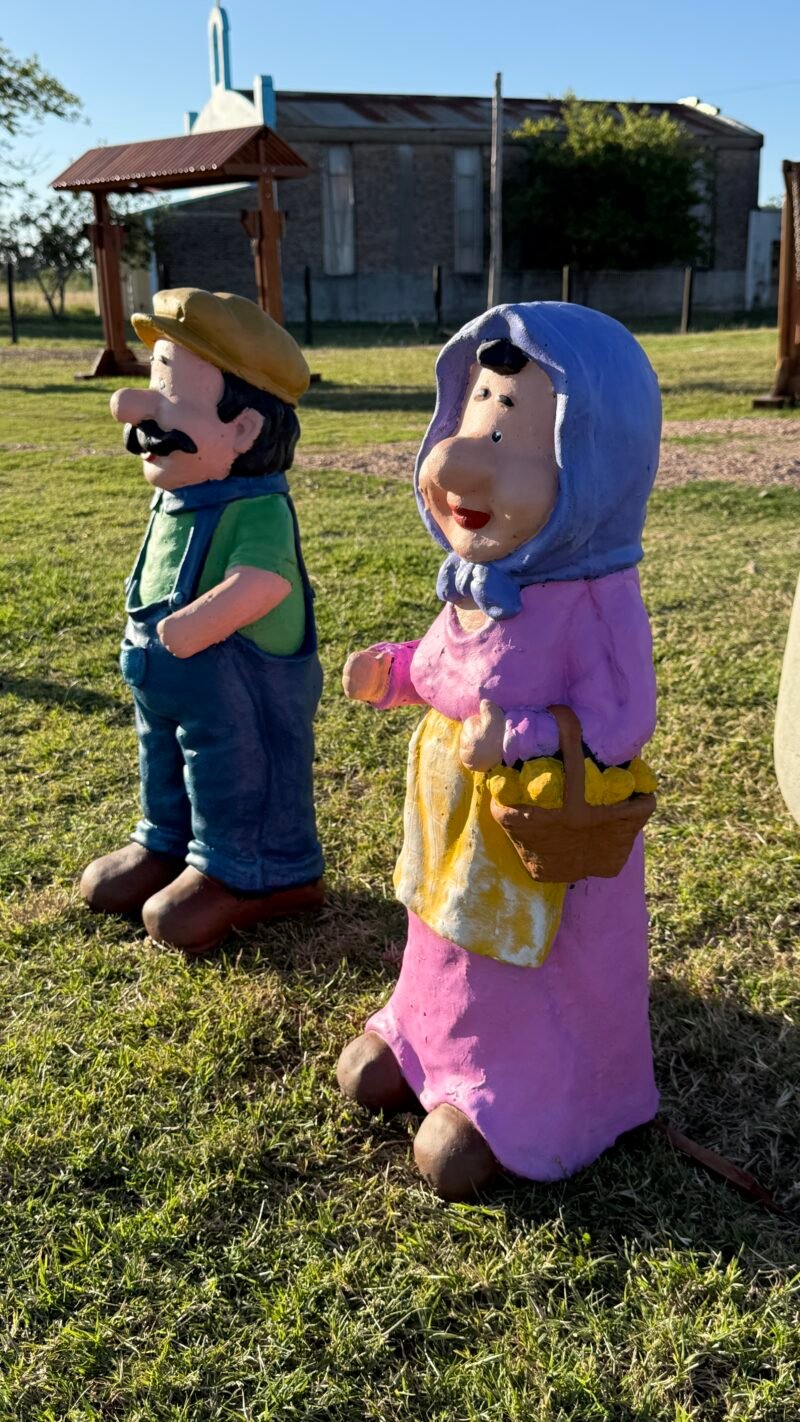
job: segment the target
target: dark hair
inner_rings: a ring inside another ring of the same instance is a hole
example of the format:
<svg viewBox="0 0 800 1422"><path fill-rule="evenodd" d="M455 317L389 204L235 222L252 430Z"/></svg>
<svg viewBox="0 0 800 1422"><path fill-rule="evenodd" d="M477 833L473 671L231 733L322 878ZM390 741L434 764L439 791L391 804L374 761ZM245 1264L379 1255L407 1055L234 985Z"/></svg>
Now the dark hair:
<svg viewBox="0 0 800 1422"><path fill-rule="evenodd" d="M523 351L506 338L502 338L482 343L478 348L477 353L478 362L481 366L506 375L517 374L528 362L528 358Z"/></svg>
<svg viewBox="0 0 800 1422"><path fill-rule="evenodd" d="M301 430L294 408L276 396L252 385L232 373L221 371L224 384L222 396L217 406L217 414L222 422L231 423L245 408L252 408L264 416L262 428L250 449L237 456L231 467L230 475L252 475L288 471L292 464L295 447Z"/></svg>

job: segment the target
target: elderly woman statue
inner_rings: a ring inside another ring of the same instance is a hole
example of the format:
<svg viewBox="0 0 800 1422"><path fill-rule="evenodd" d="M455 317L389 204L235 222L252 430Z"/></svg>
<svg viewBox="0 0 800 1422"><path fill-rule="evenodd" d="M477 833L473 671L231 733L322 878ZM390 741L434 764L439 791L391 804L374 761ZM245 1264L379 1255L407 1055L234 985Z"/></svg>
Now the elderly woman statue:
<svg viewBox="0 0 800 1422"><path fill-rule="evenodd" d="M395 874L396 893L408 912L408 934L399 980L390 998L340 1056L338 1076L343 1092L370 1109L421 1107L425 1114L415 1139L415 1157L424 1176L447 1198L465 1198L500 1166L534 1180L556 1180L593 1161L619 1134L651 1119L657 1107L648 1016L648 952L642 839L637 832L621 872L556 884L532 877L510 824L562 802L564 727L575 726L587 804L608 805L653 787L638 755L655 728L655 686L650 633L637 573L647 498L657 470L661 403L654 373L636 340L614 320L575 305L535 303L497 307L460 330L438 357L436 409L416 462L415 495L425 527L446 552L436 590L446 605L420 641L373 646L350 657L343 676L347 695L381 709L416 703L429 708L411 742L402 850ZM519 794L535 809L506 810Z"/></svg>

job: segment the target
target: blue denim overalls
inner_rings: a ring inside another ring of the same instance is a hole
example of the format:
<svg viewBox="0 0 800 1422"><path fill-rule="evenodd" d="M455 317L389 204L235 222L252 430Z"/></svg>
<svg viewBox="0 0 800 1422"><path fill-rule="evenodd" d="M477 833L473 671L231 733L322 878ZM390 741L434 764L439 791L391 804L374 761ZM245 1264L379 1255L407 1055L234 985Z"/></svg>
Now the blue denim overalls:
<svg viewBox="0 0 800 1422"><path fill-rule="evenodd" d="M284 474L233 476L168 493L158 490L151 505L153 513L131 576L126 583L128 620L120 656L122 676L133 691L140 764L142 815L132 839L153 852L183 858L194 868L234 889L246 892L265 892L310 882L322 875L323 858L315 827L312 778L314 748L312 722L322 689L311 589L302 557L296 517ZM301 648L291 656L273 656L239 633L188 658L178 660L160 643L155 625L169 613L192 602L217 523L228 501L274 493L285 494L291 511L305 603L305 635ZM155 509L171 512L195 508L195 520L170 598L141 607L140 578Z"/></svg>

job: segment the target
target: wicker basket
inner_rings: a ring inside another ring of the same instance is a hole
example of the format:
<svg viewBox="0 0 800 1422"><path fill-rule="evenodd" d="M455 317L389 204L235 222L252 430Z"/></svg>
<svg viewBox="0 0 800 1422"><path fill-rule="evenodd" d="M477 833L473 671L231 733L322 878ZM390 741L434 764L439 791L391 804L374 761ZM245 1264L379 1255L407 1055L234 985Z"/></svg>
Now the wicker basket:
<svg viewBox="0 0 800 1422"><path fill-rule="evenodd" d="M565 772L564 805L562 809L544 809L540 807L508 807L492 801L493 816L508 834L532 879L548 883L571 883L587 877L615 878L627 862L636 837L655 809L655 794L636 794L626 801L612 806L589 806L584 797L584 765L580 722L572 710L564 706L550 706L550 710L558 725Z"/></svg>

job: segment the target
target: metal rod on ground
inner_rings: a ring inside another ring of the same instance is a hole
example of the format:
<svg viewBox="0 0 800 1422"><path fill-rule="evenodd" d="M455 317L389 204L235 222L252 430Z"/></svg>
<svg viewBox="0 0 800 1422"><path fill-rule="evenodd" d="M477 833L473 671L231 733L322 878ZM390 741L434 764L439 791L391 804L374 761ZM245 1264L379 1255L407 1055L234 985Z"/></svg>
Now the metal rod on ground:
<svg viewBox="0 0 800 1422"><path fill-rule="evenodd" d="M305 328L305 343L308 347L313 345L313 319L311 269L310 265L305 265L304 272L304 306Z"/></svg>
<svg viewBox="0 0 800 1422"><path fill-rule="evenodd" d="M691 325L694 271L693 267L686 267L684 271L681 318L680 331L683 335L688 333Z"/></svg>
<svg viewBox="0 0 800 1422"><path fill-rule="evenodd" d="M568 303L572 301L572 279L571 268L569 264L565 264L562 268L562 291L561 298L562 302Z"/></svg>
<svg viewBox="0 0 800 1422"><path fill-rule="evenodd" d="M14 284L14 268L13 263L9 261L6 267L6 274L9 314L11 341L12 344L18 344L18 334Z"/></svg>
<svg viewBox="0 0 800 1422"><path fill-rule="evenodd" d="M502 246L503 120L502 75L498 72L495 77L495 86L492 104L492 131L490 197L490 253L488 295L488 307L499 304L502 273Z"/></svg>
<svg viewBox="0 0 800 1422"><path fill-rule="evenodd" d="M433 295L436 325L437 331L441 332L442 328L442 265L437 263L433 267L432 277L433 285Z"/></svg>

